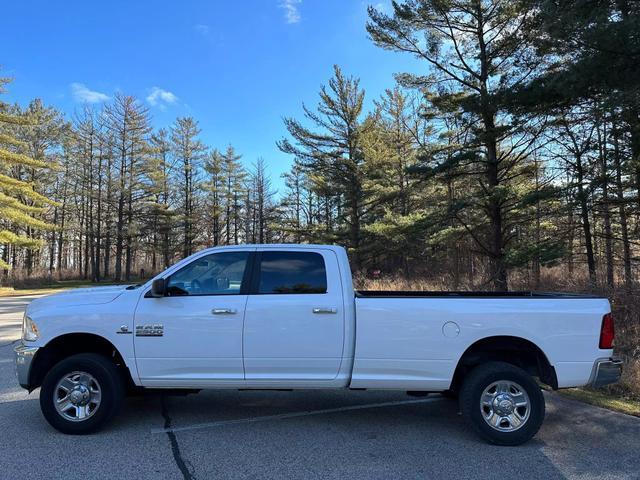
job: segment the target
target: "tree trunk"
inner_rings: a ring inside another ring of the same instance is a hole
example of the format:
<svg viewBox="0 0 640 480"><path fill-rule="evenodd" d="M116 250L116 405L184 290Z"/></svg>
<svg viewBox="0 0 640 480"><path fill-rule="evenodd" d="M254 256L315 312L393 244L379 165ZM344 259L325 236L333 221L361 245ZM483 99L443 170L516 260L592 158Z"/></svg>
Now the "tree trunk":
<svg viewBox="0 0 640 480"><path fill-rule="evenodd" d="M507 270L504 259L503 212L500 198L494 194L500 185L499 170L498 145L496 133L495 112L492 106L488 89L490 60L488 56L486 43L484 37L484 30L485 22L482 2L476 2L477 37L480 53L479 57L480 67L480 113L483 123L482 142L486 151L486 178L488 189L487 209L490 226L490 275L494 290L508 290Z"/></svg>
<svg viewBox="0 0 640 480"><path fill-rule="evenodd" d="M624 197L624 187L622 181L622 173L618 135L614 133L614 161L616 180L616 194L617 198L623 249L624 278L626 287L630 288L632 284L631 255L627 221L626 205L626 201Z"/></svg>
<svg viewBox="0 0 640 480"><path fill-rule="evenodd" d="M360 260L360 206L359 202L360 194L360 186L357 179L352 179L352 190L349 194L349 243L352 250L352 264L355 271L361 268Z"/></svg>
<svg viewBox="0 0 640 480"><path fill-rule="evenodd" d="M602 210L605 241L606 282L609 287L614 287L614 265L610 208L608 167L606 147L607 139L606 122L602 127L602 132L600 128L600 112L596 104L595 111L598 124L596 129L598 142L598 157L601 169L602 189Z"/></svg>
<svg viewBox="0 0 640 480"><path fill-rule="evenodd" d="M126 166L123 164L120 171L121 178L120 183L120 190L118 200L116 228L116 245L115 268L114 281L121 281L122 277L122 262L124 243L124 237L123 233L124 229L124 213L125 191L125 182ZM125 162L124 157L121 162Z"/></svg>
<svg viewBox="0 0 640 480"><path fill-rule="evenodd" d="M537 194L536 200L535 234L535 243L536 253L533 259L533 283L536 290L540 289L541 271L540 246L541 236L541 209L539 197ZM535 190L538 194L540 188L538 160L536 156L534 159L535 169Z"/></svg>
<svg viewBox="0 0 640 480"><path fill-rule="evenodd" d="M589 214L587 193L584 188L584 172L582 162L581 154L576 153L576 167L578 195L585 244L589 277L591 284L595 286L596 280L596 268Z"/></svg>

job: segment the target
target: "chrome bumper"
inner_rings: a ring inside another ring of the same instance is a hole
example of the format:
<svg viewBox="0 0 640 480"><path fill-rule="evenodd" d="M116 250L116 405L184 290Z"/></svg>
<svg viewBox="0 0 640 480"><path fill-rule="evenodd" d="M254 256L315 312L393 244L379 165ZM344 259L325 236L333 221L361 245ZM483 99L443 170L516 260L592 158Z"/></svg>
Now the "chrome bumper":
<svg viewBox="0 0 640 480"><path fill-rule="evenodd" d="M15 356L16 373L20 386L30 391L29 377L31 365L35 355L39 348L40 347L34 347L22 344L20 344L14 348Z"/></svg>
<svg viewBox="0 0 640 480"><path fill-rule="evenodd" d="M618 382L621 376L623 363L621 359L617 358L603 358L595 361L588 386L595 388Z"/></svg>

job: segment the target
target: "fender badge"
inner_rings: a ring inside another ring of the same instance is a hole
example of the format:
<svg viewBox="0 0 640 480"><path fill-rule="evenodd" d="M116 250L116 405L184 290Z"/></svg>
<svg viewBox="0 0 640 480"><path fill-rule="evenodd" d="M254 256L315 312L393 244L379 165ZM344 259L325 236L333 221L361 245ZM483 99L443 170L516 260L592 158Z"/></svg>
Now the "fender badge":
<svg viewBox="0 0 640 480"><path fill-rule="evenodd" d="M135 336L163 336L163 324L146 324L144 325L136 325L136 331Z"/></svg>

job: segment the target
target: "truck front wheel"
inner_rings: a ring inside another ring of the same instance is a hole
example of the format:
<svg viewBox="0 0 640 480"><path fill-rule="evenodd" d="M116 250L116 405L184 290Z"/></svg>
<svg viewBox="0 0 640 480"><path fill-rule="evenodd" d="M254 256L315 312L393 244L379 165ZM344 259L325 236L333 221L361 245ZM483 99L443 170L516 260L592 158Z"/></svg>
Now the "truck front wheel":
<svg viewBox="0 0 640 480"><path fill-rule="evenodd" d="M55 428L65 434L87 434L97 431L113 417L121 405L124 395L124 385L122 377L114 363L102 355L88 353L71 356L59 362L46 375L42 383L40 394L40 406L46 420Z"/></svg>
<svg viewBox="0 0 640 480"><path fill-rule="evenodd" d="M543 421L545 413L545 402L540 388L532 377L523 370L510 364L502 362L489 362L473 369L464 380L460 394L460 408L463 416L486 441L499 445L519 445L531 439L538 431Z"/></svg>

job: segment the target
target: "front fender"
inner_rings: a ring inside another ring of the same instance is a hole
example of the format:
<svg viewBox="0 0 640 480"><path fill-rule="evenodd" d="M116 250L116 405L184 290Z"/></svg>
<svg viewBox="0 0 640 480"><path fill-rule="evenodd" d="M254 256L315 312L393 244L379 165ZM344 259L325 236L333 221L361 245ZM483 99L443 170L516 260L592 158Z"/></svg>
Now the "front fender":
<svg viewBox="0 0 640 480"><path fill-rule="evenodd" d="M40 332L39 338L34 342L28 342L29 346L44 348L60 337L72 334L84 334L93 335L105 339L118 351L129 370L135 384L139 384L138 374L136 366L133 336L134 327L133 322L135 306L139 297L139 292L135 291L135 295L129 294L134 292L127 292L109 303L97 305L75 305L71 306L55 305L48 309L26 310L28 314L36 324Z"/></svg>

